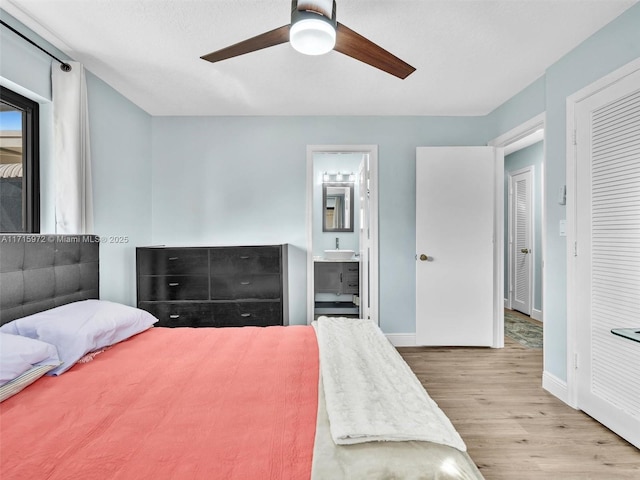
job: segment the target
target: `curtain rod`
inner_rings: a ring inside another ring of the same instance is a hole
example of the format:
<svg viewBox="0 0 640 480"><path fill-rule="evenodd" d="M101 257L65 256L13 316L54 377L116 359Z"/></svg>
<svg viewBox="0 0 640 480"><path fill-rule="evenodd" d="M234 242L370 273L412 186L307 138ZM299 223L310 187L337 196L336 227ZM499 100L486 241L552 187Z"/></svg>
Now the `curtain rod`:
<svg viewBox="0 0 640 480"><path fill-rule="evenodd" d="M46 54L60 63L60 67L63 71L67 72L71 71L72 67L67 63L61 60L46 50L24 35L9 25L5 21L0 20L0 24L6 27L13 32Z"/></svg>

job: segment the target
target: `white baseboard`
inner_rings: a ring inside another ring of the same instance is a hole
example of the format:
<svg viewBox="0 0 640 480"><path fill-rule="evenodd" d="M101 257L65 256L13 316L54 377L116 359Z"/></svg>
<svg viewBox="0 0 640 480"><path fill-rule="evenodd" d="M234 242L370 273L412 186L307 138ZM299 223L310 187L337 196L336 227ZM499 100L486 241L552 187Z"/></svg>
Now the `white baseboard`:
<svg viewBox="0 0 640 480"><path fill-rule="evenodd" d="M385 334L389 341L396 347L405 347L416 346L415 333L408 333L406 334Z"/></svg>
<svg viewBox="0 0 640 480"><path fill-rule="evenodd" d="M542 378L542 387L550 393L568 405L568 392L567 383L554 375L544 370Z"/></svg>

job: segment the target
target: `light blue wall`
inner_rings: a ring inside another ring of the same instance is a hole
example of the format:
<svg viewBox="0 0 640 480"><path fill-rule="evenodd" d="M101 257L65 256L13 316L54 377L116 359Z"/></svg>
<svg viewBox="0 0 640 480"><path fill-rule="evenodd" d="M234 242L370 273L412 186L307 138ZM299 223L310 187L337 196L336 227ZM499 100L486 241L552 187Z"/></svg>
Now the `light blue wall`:
<svg viewBox="0 0 640 480"><path fill-rule="evenodd" d="M440 145L478 145L486 142L487 134L483 117L153 117L153 201L152 240L154 244L264 244L290 243L293 247L290 259L291 271L297 278L291 279L290 316L292 323L306 323L306 145L378 144L379 162L380 324L386 333L415 333L415 150L417 146Z"/></svg>
<svg viewBox="0 0 640 480"><path fill-rule="evenodd" d="M0 26L0 75L3 81L2 85L11 88L17 87L18 92L38 102L51 102L51 83L50 79L51 59L46 55L26 42L20 37L3 26ZM47 42L5 12L0 8L0 18L9 25L40 44L50 46ZM51 52L60 58L66 57L51 45Z"/></svg>
<svg viewBox="0 0 640 480"><path fill-rule="evenodd" d="M136 304L135 246L150 245L151 237L151 117L90 72L87 76L88 101L90 106L90 116L95 232L106 242L101 245L101 298L131 305Z"/></svg>
<svg viewBox="0 0 640 480"><path fill-rule="evenodd" d="M487 122L487 127L490 133L489 140L496 138L537 115L545 111L546 87L545 77L543 75L509 100L486 116Z"/></svg>
<svg viewBox="0 0 640 480"><path fill-rule="evenodd" d="M101 245L101 298L135 305L135 246L149 244L151 239L151 117L88 71L87 81L90 121L90 136L92 159L95 233L101 235L106 242ZM53 117L51 99L51 59L3 26L0 30L0 84L39 102L40 112L41 233L53 233L55 229L54 207L55 191L53 163ZM0 9L0 18L59 57L67 60L65 55ZM110 242L110 237L123 236L129 238L127 243Z"/></svg>
<svg viewBox="0 0 640 480"><path fill-rule="evenodd" d="M509 233L508 226L508 200L509 182L508 173L530 166L534 167L533 203L534 226L534 243L532 247L535 260L533 267L533 280L534 284L533 295L533 309L542 310L542 192L542 178L544 154L544 145L541 141L530 146L505 156L504 201L505 208L504 223L504 245L507 246ZM508 280L509 276L508 265L508 249L505 247L504 264L504 298L508 299Z"/></svg>
<svg viewBox="0 0 640 480"><path fill-rule="evenodd" d="M640 56L640 4L636 4L585 41L547 69L545 76L487 116L490 139L497 137L542 112L546 110L545 149L545 264L543 283L545 334L544 365L545 370L566 382L567 337L566 324L567 309L566 298L567 253L566 238L559 235L559 222L566 218L566 207L558 204L556 196L560 187L566 183L566 98L586 86ZM545 85L542 92L540 84L543 80Z"/></svg>

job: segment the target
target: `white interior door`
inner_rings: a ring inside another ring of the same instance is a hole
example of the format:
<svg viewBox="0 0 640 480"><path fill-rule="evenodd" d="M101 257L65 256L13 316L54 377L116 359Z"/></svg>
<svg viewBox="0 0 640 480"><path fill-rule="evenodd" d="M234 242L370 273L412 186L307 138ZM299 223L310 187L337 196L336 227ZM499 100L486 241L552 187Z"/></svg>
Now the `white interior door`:
<svg viewBox="0 0 640 480"><path fill-rule="evenodd" d="M360 300L360 318L366 319L370 319L370 300L369 283L370 277L369 273L370 263L371 239L370 232L370 193L369 154L363 154L363 158L359 166L360 224L359 240L360 252L359 260L360 266L359 270Z"/></svg>
<svg viewBox="0 0 640 480"><path fill-rule="evenodd" d="M640 69L632 74L577 103L575 108L576 128L576 200L575 204L576 234L572 262L575 269L576 353L574 364L578 407L640 448L640 343L611 334L611 329L618 328L640 329L640 205Z"/></svg>
<svg viewBox="0 0 640 480"><path fill-rule="evenodd" d="M533 273L533 260L533 229L532 198L533 178L532 166L520 171L513 172L510 176L510 195L511 211L510 248L511 269L510 273L511 281L510 285L511 307L529 316L531 312Z"/></svg>
<svg viewBox="0 0 640 480"><path fill-rule="evenodd" d="M418 147L416 157L416 340L417 345L491 346L493 341L494 289L494 218L495 182L494 173L495 151L494 147Z"/></svg>

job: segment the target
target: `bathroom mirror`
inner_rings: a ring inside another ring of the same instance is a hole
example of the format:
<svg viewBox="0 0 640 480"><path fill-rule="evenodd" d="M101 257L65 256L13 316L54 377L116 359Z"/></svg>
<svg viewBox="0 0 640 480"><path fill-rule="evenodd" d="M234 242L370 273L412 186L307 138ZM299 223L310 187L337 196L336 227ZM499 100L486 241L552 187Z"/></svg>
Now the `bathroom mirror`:
<svg viewBox="0 0 640 480"><path fill-rule="evenodd" d="M323 209L322 213L323 225L323 232L353 232L354 214L353 210L354 191L354 187L352 183L323 183L323 194L322 203Z"/></svg>

